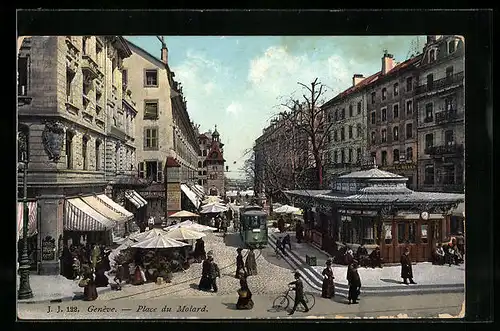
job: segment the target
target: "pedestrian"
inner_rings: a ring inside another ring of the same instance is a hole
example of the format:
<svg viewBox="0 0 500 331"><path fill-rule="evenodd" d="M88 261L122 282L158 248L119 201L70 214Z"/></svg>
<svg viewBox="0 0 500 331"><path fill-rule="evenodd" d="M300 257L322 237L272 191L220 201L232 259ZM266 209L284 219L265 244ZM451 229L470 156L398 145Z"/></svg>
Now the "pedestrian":
<svg viewBox="0 0 500 331"><path fill-rule="evenodd" d="M305 313L309 311L309 309L305 300L304 296L304 292L303 283L301 279L300 280L301 276L299 272L295 272L294 276L295 280L287 285L294 286L293 289L295 292L295 296L294 305L292 309L289 313L289 315L295 314L294 313L299 303L303 305L305 309Z"/></svg>
<svg viewBox="0 0 500 331"><path fill-rule="evenodd" d="M206 259L205 244L202 238L200 238L196 240L196 242L194 252L194 256L197 262L200 262Z"/></svg>
<svg viewBox="0 0 500 331"><path fill-rule="evenodd" d="M348 302L350 305L352 301L353 304L357 304L358 297L360 293L361 282L360 277L358 271L358 262L357 260L353 260L351 264L348 266L347 273L347 280L349 285L348 296Z"/></svg>
<svg viewBox="0 0 500 331"><path fill-rule="evenodd" d="M202 275L199 284L199 290L205 291L210 290L211 286L210 271L210 260L211 254L207 259L203 261L202 266Z"/></svg>
<svg viewBox="0 0 500 331"><path fill-rule="evenodd" d="M289 234L286 234L285 237L284 237L282 242L284 247L286 247L287 244L288 246L290 251L292 250L291 245L291 238Z"/></svg>
<svg viewBox="0 0 500 331"><path fill-rule="evenodd" d="M408 246L406 246L405 249L404 253L402 254L400 262L401 262L401 277L403 278L404 284L408 284L408 280L409 278L410 284L416 284L413 279L412 268L412 264L410 255L410 250Z"/></svg>
<svg viewBox="0 0 500 331"><path fill-rule="evenodd" d="M238 291L238 300L236 304L236 308L239 309L252 309L254 305L254 303L252 299L252 294L248 286L247 279L247 277L242 271L239 276L240 276L240 288Z"/></svg>
<svg viewBox="0 0 500 331"><path fill-rule="evenodd" d="M88 272L80 282L79 285L80 287L84 287L84 293L83 300L88 301L92 301L96 300L98 296L97 289L94 278L94 274L92 272Z"/></svg>
<svg viewBox="0 0 500 331"><path fill-rule="evenodd" d="M141 285L145 283L146 279L145 280L145 275L140 266L138 265L136 265L132 281L132 285Z"/></svg>
<svg viewBox="0 0 500 331"><path fill-rule="evenodd" d="M297 243L301 243L303 239L303 228L302 224L300 220L297 220L296 231L296 237Z"/></svg>
<svg viewBox="0 0 500 331"><path fill-rule="evenodd" d="M116 290L121 290L121 284L124 279L125 279L125 275L124 266L120 263L118 263L116 271L116 274L113 280L115 282L116 286Z"/></svg>
<svg viewBox="0 0 500 331"><path fill-rule="evenodd" d="M322 273L323 277L322 292L322 297L325 298L332 298L334 295L334 277L331 259L326 261L326 266Z"/></svg>
<svg viewBox="0 0 500 331"><path fill-rule="evenodd" d="M105 274L105 267L102 261L96 266L95 273L95 283L96 287L107 287L109 284L109 280L107 276Z"/></svg>
<svg viewBox="0 0 500 331"><path fill-rule="evenodd" d="M247 273L248 276L255 275L257 275L257 267L255 255L253 246L251 247L247 255L246 262L245 260L245 265Z"/></svg>
<svg viewBox="0 0 500 331"><path fill-rule="evenodd" d="M242 248L237 248L236 267L235 278L237 278L238 280L240 271L241 270L246 273L245 271L243 257L241 253L242 252Z"/></svg>
<svg viewBox="0 0 500 331"><path fill-rule="evenodd" d="M95 244L94 245L91 251L91 264L93 269L95 270L98 263L100 262L101 258L101 251L99 247L99 245Z"/></svg>
<svg viewBox="0 0 500 331"><path fill-rule="evenodd" d="M80 271L81 273L80 266L80 260L79 260L77 255L75 254L74 253L72 266L73 270L73 279L77 279L76 280L80 279Z"/></svg>
<svg viewBox="0 0 500 331"><path fill-rule="evenodd" d="M217 283L216 280L218 276L220 279L220 271L218 266L214 261L212 256L209 257L210 267L209 272L211 288L213 288L214 293L217 293L218 291Z"/></svg>

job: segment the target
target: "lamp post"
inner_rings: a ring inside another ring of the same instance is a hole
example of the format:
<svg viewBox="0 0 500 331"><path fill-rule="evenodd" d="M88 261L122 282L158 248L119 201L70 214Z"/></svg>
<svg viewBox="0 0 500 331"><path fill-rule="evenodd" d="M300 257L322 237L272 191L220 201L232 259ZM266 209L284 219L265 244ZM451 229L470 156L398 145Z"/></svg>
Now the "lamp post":
<svg viewBox="0 0 500 331"><path fill-rule="evenodd" d="M27 172L28 164L26 139L23 142L21 138L19 142L20 162L23 168L23 241L21 257L19 269L20 271L20 283L18 293L18 299L28 299L34 297L30 286L29 278L30 268L30 263L28 255L28 229L29 211L27 197Z"/></svg>

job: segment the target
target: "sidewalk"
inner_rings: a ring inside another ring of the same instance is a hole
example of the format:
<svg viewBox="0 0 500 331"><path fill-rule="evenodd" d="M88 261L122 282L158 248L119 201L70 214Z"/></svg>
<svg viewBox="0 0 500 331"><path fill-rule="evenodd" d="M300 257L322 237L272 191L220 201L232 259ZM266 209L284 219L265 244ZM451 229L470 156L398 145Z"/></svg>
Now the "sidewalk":
<svg viewBox="0 0 500 331"><path fill-rule="evenodd" d="M414 279L418 284L410 286L403 284L400 274L401 270L400 266L385 266L382 268L358 268L362 284L363 294L379 294L383 293L393 295L397 292L401 294L410 293L463 292L465 281L465 265L447 267L449 266L437 266L427 262L412 265ZM288 255L285 259L291 266L301 271L310 285L320 291L323 278L321 274L325 266L326 260L331 256L308 243L297 244L294 233L289 232L291 239L292 252L287 249ZM346 279L347 270L347 266L334 265L334 270L336 290L344 294L347 294L348 283ZM306 264L306 255L315 256L317 261L317 266L310 266ZM280 234L275 232L270 232L269 242L274 249L277 236Z"/></svg>

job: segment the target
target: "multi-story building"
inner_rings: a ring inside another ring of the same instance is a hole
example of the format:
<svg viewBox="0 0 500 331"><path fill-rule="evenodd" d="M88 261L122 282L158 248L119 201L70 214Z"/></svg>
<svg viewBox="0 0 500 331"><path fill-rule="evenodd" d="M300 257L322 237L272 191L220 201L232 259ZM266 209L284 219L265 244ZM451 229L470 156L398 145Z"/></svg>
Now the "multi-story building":
<svg viewBox="0 0 500 331"><path fill-rule="evenodd" d="M125 163L116 162L116 153L109 155L108 142L120 143L119 153L127 155L132 160L135 155L131 137L123 127L133 122L133 110L121 111L122 96L115 83L120 81L121 61L131 54L123 38L116 36L50 36L45 37L28 37L24 39L19 52L18 65L18 104L19 140L29 149L20 155L22 160L29 160L27 172L27 196L36 202L39 221L37 225L38 238L34 244L34 263L39 266L40 274L59 273L59 255L68 241L83 240L90 242L100 242L111 238L111 230L117 223L130 218L130 213L104 195L109 179L108 167L112 167L111 173L115 174L124 169ZM124 133L117 138L111 134L113 126ZM19 184L23 183L24 178L20 177ZM117 123L111 121L116 117ZM127 123L126 112L129 116Z"/></svg>
<svg viewBox="0 0 500 331"><path fill-rule="evenodd" d="M366 90L367 104L367 149L371 158L376 160L376 164L382 169L390 171L408 178L408 186L412 189L417 188L417 168L416 164L417 156L417 111L415 110L414 91L418 75L415 66L420 60L421 55L409 59L399 64L395 63L393 55L385 52L382 58L382 69L368 86Z"/></svg>
<svg viewBox="0 0 500 331"><path fill-rule="evenodd" d="M367 141L366 142L367 130L366 95L366 87L378 78L378 73L366 78L360 74L354 74L352 81L352 86L321 106L327 113L328 123L334 122L331 125L328 150L328 159L326 163L326 174L331 179L340 174L347 171L352 171L360 167L363 160L366 155Z"/></svg>
<svg viewBox="0 0 500 331"><path fill-rule="evenodd" d="M124 65L128 78L125 83L132 92L136 100L138 113L135 126L135 136L137 143L137 169L139 177L149 179L150 185L139 192L148 200L148 217L154 217L158 222L169 214L181 208L181 184L193 182L196 178L198 147L194 124L190 121L181 87L174 79L175 74L170 70L168 63L168 49L162 42L161 59L157 58L131 42L126 41L133 54L125 60Z"/></svg>
<svg viewBox="0 0 500 331"><path fill-rule="evenodd" d="M464 117L465 113L464 72L465 53L463 37L454 35L429 36L424 49L424 53L418 65L419 71L419 84L416 89L416 100L418 107L418 134L419 140L418 157L419 189L427 191L458 192L462 193L464 189L464 158L465 130Z"/></svg>
<svg viewBox="0 0 500 331"><path fill-rule="evenodd" d="M219 196L225 196L225 160L223 156L223 148L224 144L220 141L220 135L215 126L214 132L207 132L199 135L198 140L200 148L199 149L198 164L199 168L198 172L199 176L198 184L203 186L205 194Z"/></svg>

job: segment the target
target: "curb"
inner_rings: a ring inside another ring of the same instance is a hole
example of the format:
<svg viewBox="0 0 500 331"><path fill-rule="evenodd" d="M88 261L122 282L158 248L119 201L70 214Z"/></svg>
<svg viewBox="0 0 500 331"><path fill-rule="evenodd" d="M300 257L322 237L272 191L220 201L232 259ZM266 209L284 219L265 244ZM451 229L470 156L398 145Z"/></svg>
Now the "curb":
<svg viewBox="0 0 500 331"><path fill-rule="evenodd" d="M416 288L409 288L408 285L404 285L387 287L382 286L378 287L363 287L362 293L365 295L395 295L418 294L443 293L450 293L464 292L465 288L464 284L440 284L438 285L421 285ZM321 275L309 265L305 264L305 261L294 252L287 251L289 258L283 257L292 267L298 267L308 279L308 284L312 283L319 284L312 287L321 291L322 279ZM335 282L335 292L348 292L348 285ZM274 234L271 233L269 242L273 248L275 248L276 238ZM290 259L294 265L289 262Z"/></svg>
<svg viewBox="0 0 500 331"><path fill-rule="evenodd" d="M71 301L78 300L82 300L83 298L83 292L82 294L70 296L65 296L58 298L50 298L52 299L44 298L39 299L33 298L31 299L17 300L18 305L19 304L29 304L50 303L58 303ZM104 292L107 292L112 290L109 286L104 288L99 288L97 289L98 293L98 295ZM124 287L124 285L121 286Z"/></svg>

